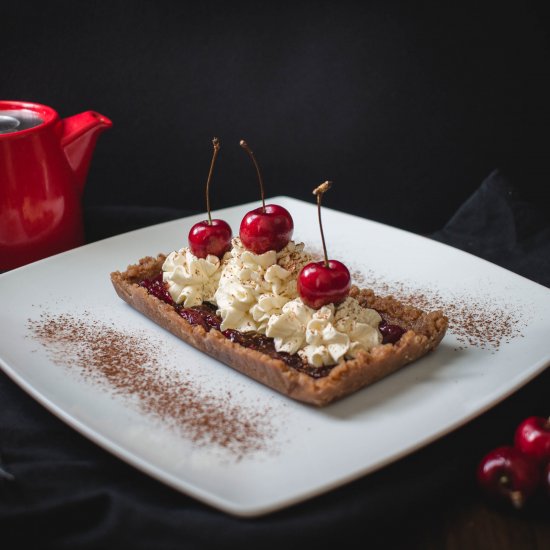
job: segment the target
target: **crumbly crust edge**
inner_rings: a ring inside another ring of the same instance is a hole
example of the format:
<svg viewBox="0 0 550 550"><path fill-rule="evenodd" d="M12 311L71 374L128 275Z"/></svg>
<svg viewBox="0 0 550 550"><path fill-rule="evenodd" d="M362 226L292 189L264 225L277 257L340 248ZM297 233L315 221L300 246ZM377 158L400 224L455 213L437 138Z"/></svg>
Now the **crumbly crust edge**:
<svg viewBox="0 0 550 550"><path fill-rule="evenodd" d="M392 297L376 296L372 290L353 287L350 293L364 306L377 309L391 322L395 322L406 328L406 332L396 344L379 345L366 352L360 352L356 358L342 362L335 366L326 377L315 379L304 373L297 371L280 360L230 341L217 330L205 331L202 326L192 325L180 316L172 306L149 294L138 282L159 273L166 256L160 253L156 258L150 257L142 258L137 264L131 265L124 272L116 271L110 275L113 286L121 299L159 325L187 343L215 358L238 371L293 399L317 406L323 406L350 394L379 380L423 356L438 346L447 330L448 320L441 311L425 312L402 303Z"/></svg>

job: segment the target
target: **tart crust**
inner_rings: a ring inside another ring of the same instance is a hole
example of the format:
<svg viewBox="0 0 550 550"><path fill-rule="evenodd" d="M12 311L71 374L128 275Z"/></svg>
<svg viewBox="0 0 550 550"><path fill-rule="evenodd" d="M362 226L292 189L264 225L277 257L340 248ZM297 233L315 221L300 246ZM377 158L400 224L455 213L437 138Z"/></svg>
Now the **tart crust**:
<svg viewBox="0 0 550 550"><path fill-rule="evenodd" d="M283 361L232 342L215 329L207 331L201 326L191 324L180 316L172 306L154 297L138 284L141 280L152 277L159 273L166 256L161 254L156 257L143 257L138 264L130 265L125 272L111 272L111 280L119 297L146 316L187 343L230 366L240 372L293 399L318 406L323 406L352 393L375 382L428 353L440 343L447 329L448 321L441 311L425 312L402 303L391 297L377 297L372 290L353 287L350 292L363 306L377 309L391 323L396 323L407 330L396 344L381 344L366 352L361 350L356 358L338 363L326 377L314 378L289 366Z"/></svg>

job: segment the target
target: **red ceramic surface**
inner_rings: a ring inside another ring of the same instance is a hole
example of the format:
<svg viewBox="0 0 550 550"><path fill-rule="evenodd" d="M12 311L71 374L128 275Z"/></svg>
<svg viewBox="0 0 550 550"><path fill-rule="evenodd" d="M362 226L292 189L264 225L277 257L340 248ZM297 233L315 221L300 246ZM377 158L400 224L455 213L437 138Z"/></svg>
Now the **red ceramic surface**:
<svg viewBox="0 0 550 550"><path fill-rule="evenodd" d="M8 270L83 244L83 229L81 197L95 144L100 133L113 125L109 119L93 111L84 112L65 119L60 119L56 111L44 105L15 101L0 101L0 111L25 109L36 113L44 122L34 127L0 135L0 271Z"/></svg>

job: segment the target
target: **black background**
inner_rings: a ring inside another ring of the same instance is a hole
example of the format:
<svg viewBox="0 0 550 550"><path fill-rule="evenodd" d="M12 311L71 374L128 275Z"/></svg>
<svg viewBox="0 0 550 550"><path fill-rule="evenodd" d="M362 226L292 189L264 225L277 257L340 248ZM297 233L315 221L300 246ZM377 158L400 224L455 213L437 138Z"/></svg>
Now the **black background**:
<svg viewBox="0 0 550 550"><path fill-rule="evenodd" d="M415 231L430 232L439 229L494 168L521 173L518 185L526 195L547 198L546 177L549 81L548 28L539 4L525 2L490 4L351 2L251 2L201 3L166 1L57 2L19 1L2 7L0 95L4 98L31 100L51 105L64 117L91 108L113 119L114 127L100 137L84 196L85 205L150 205L204 211L203 190L210 160L212 135L217 135L223 143L212 188L212 207L224 207L259 198L253 167L237 143L246 137L262 166L269 196L284 194L311 201L311 189L325 179L333 179L335 187L325 202L328 206Z"/></svg>

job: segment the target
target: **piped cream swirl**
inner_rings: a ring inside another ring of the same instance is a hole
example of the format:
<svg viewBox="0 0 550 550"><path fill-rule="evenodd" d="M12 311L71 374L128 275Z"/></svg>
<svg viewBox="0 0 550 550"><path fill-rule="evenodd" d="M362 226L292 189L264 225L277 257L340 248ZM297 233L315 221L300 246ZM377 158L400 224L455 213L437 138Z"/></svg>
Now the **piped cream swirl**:
<svg viewBox="0 0 550 550"><path fill-rule="evenodd" d="M382 342L382 338L378 328L381 318L375 310L364 308L352 297L348 297L343 303L336 306L332 303L315 310L305 305L300 298L287 302L282 308L280 314L272 315L267 325L266 335L273 338L276 350L292 354L298 353L312 365L318 367L337 364L340 360L355 357L360 350L368 350Z"/></svg>
<svg viewBox="0 0 550 550"><path fill-rule="evenodd" d="M199 305L206 301L213 301L215 293L219 283L222 271L221 267L225 260L220 261L218 257L209 254L205 259L194 256L188 248L186 247L169 254L162 267L163 273L163 281L167 283L168 291L176 304L183 304L185 308Z"/></svg>
<svg viewBox="0 0 550 550"><path fill-rule="evenodd" d="M271 315L279 314L286 303L297 297L297 276L302 267L311 261L311 256L303 251L304 245L292 241L279 252L273 250L257 255L244 248L239 238L235 237L232 242L231 256L224 267L214 299L218 306L218 314L222 319L221 330L234 329L242 332L255 331L264 333Z"/></svg>
<svg viewBox="0 0 550 550"><path fill-rule="evenodd" d="M217 304L217 314L222 317L221 330L233 329L243 332L256 331L274 339L275 348L278 352L297 353L311 365L318 367L334 365L343 360L355 357L360 350L368 350L381 343L382 337L378 328L381 318L375 310L362 307L355 298L349 297L339 305L329 304L317 310L310 308L298 297L297 278L301 269L312 260L311 255L304 252L304 245L292 241L279 252L271 251L257 255L244 248L238 236L232 240L232 250L225 255L222 261L215 256L210 255L203 259L196 257L186 248L170 253L163 265L163 278L174 301L187 307L197 306L206 301Z"/></svg>

